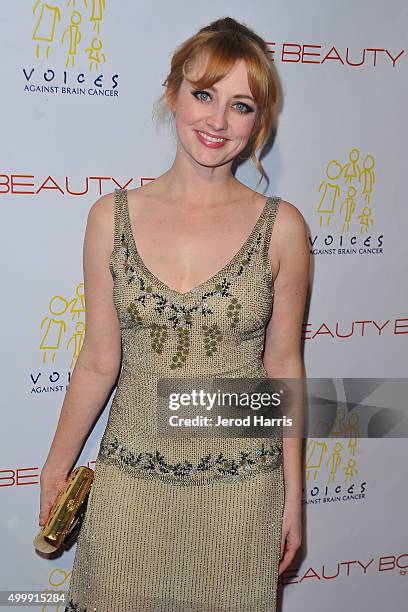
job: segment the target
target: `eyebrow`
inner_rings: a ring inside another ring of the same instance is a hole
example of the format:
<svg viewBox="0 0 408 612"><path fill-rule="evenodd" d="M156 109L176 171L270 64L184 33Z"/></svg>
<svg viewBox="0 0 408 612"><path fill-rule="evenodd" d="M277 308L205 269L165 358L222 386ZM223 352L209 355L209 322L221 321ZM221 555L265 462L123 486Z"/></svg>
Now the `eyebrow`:
<svg viewBox="0 0 408 612"><path fill-rule="evenodd" d="M250 96L245 94L237 94L231 97L234 98L243 98L248 99L254 102L256 101ZM217 90L217 89L213 86L208 88L210 90L218 91Z"/></svg>

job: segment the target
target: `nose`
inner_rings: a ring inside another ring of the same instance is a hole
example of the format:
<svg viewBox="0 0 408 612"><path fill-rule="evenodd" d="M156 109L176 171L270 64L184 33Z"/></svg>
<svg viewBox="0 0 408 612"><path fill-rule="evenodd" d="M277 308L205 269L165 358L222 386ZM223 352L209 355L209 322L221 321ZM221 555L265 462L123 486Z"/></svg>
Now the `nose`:
<svg viewBox="0 0 408 612"><path fill-rule="evenodd" d="M226 109L222 105L218 105L214 104L211 109L211 111L208 116L206 121L207 125L213 129L218 131L227 129L228 124L227 122Z"/></svg>

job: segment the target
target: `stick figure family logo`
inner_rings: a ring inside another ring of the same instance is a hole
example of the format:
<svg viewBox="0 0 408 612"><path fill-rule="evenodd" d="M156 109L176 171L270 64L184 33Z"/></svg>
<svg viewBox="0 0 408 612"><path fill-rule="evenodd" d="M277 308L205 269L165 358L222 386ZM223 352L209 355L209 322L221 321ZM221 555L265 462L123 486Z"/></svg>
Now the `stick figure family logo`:
<svg viewBox="0 0 408 612"><path fill-rule="evenodd" d="M85 323L82 319L85 314L84 284L81 283L76 286L74 296L69 298L60 295L56 295L51 298L48 305L48 313L42 320L40 324L41 335L40 346L40 350L43 364L54 364L58 354L65 351L70 353L71 358L69 369L72 369L79 354L83 343L85 331Z"/></svg>
<svg viewBox="0 0 408 612"><path fill-rule="evenodd" d="M316 480L317 476L323 471L328 472L327 479L327 484L332 484L342 479L346 484L354 479L358 474L356 457L355 457L358 446L359 435L358 426L359 418L357 414L350 414L347 418L345 409L339 409L333 427L329 428L328 423L320 424L327 428L329 434L327 438L321 439L310 439L307 445L306 474L307 480ZM341 436L341 440L337 439Z"/></svg>
<svg viewBox="0 0 408 612"><path fill-rule="evenodd" d="M361 480L361 469L358 464L358 452L361 439L400 437L406 438L408 434L408 422L406 418L406 400L408 389L408 379L404 378L319 378L309 378L307 382L308 388L308 420L305 434L308 438L306 457L306 480L311 486L309 493L312 503L353 500L364 498L367 483ZM369 445L361 456L367 459L371 450ZM334 492L333 497L326 497L332 489ZM324 498L317 497L323 491Z"/></svg>
<svg viewBox="0 0 408 612"><path fill-rule="evenodd" d="M368 233L369 226L373 226L375 222L371 205L375 180L374 168L375 164L374 158L371 154L367 154L363 157L358 148L353 148L349 153L347 161L343 163L334 159L328 162L325 171L326 178L321 182L318 191L322 194L316 210L319 214L319 222L321 227L331 225L333 217L339 216L342 222L341 233L348 233L352 226L358 225L360 234Z"/></svg>
<svg viewBox="0 0 408 612"><path fill-rule="evenodd" d="M308 398L310 414L307 433L317 437L308 439L306 459L306 478L308 482L326 479L326 484L331 485L341 482L347 485L358 476L357 461L356 456L360 440L362 436L361 409L364 408L367 414L367 407L363 403L379 385L376 378L373 382L368 379L334 379L330 378L316 379L308 379Z"/></svg>
<svg viewBox="0 0 408 612"><path fill-rule="evenodd" d="M89 63L89 71L99 70L101 63L106 61L106 55L101 34L101 27L106 9L106 0L67 0L63 7L59 2L49 2L41 0L37 0L33 6L32 11L35 21L32 39L35 44L35 55L38 59L42 57L49 58L51 48L61 44L66 51L66 68L74 67L76 59L80 53L85 53Z"/></svg>

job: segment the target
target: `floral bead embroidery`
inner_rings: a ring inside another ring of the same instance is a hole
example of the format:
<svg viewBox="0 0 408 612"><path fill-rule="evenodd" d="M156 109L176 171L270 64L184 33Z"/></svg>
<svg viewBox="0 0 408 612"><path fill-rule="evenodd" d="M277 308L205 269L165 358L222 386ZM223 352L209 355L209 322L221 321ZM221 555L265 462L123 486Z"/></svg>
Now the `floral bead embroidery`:
<svg viewBox="0 0 408 612"><path fill-rule="evenodd" d="M228 306L227 315L231 320L231 327L235 327L238 323L239 319L239 312L242 307L242 305L238 302L237 298L232 298Z"/></svg>
<svg viewBox="0 0 408 612"><path fill-rule="evenodd" d="M124 233L121 234L121 247L124 253L124 269L127 276L128 284L133 283L138 284L139 292L127 309L132 321L142 325L143 321L136 304L146 307L147 303L153 302L155 311L162 315L167 315L167 319L171 324L172 329L176 331L177 337L176 353L171 357L170 368L174 369L182 367L188 357L190 346L190 331L195 313L199 312L206 317L214 313L207 302L208 298L231 298L227 307L227 314L231 328L235 328L239 322L239 317L242 305L239 301L230 291L231 286L243 273L248 266L252 266L252 257L259 252L259 247L262 237L262 233L258 232L253 245L247 250L246 255L240 262L236 270L232 271L220 281L214 284L214 289L201 293L200 297L190 306L173 302L163 294L153 291L151 286L146 284L145 279L130 262L130 254L129 243ZM211 356L216 352L216 345L222 338L222 333L215 324L209 327L205 325L202 327L204 334L203 341L206 355ZM162 354L164 344L168 338L168 325L164 324L160 326L154 323L150 327L150 334L153 348L157 353Z"/></svg>
<svg viewBox="0 0 408 612"><path fill-rule="evenodd" d="M130 317L133 322L141 324L143 320L140 314L136 305L132 302L127 308L127 312L129 313Z"/></svg>
<svg viewBox="0 0 408 612"><path fill-rule="evenodd" d="M217 343L221 342L222 338L222 333L217 324L214 323L209 326L207 325L203 325L202 328L204 335L204 346L206 353L206 355L211 356L217 349Z"/></svg>
<svg viewBox="0 0 408 612"><path fill-rule="evenodd" d="M215 456L210 453L201 458L196 465L187 460L173 464L168 462L157 448L153 453L147 452L134 453L123 447L116 436L108 443L102 440L100 448L99 456L114 459L120 466L134 469L136 473L146 473L150 472L162 474L169 474L175 476L188 476L202 472L213 473L220 475L226 475L237 476L246 474L251 471L252 466L269 466L273 468L280 465L282 456L282 448L272 443L270 449L266 448L264 443L254 451L240 451L239 459L231 458L226 458L222 452Z"/></svg>
<svg viewBox="0 0 408 612"><path fill-rule="evenodd" d="M177 343L176 354L172 358L172 362L169 368L174 369L181 366L185 362L189 352L190 346L190 330L187 328L177 328Z"/></svg>
<svg viewBox="0 0 408 612"><path fill-rule="evenodd" d="M154 351L160 354L162 354L164 346L168 337L168 332L166 324L161 324L153 323L150 328L151 345Z"/></svg>

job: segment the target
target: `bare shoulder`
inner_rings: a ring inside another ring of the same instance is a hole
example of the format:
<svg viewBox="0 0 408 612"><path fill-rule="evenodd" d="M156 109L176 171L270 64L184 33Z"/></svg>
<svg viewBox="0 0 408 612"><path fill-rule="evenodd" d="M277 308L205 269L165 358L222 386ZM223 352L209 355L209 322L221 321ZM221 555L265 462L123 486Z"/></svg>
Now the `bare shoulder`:
<svg viewBox="0 0 408 612"><path fill-rule="evenodd" d="M113 247L114 237L114 193L112 192L101 196L92 204L88 212L87 227L87 235L91 238L92 244L97 244L99 248L109 254Z"/></svg>
<svg viewBox="0 0 408 612"><path fill-rule="evenodd" d="M279 199L278 208L274 224L273 235L273 239L270 246L274 251L275 257L282 255L289 249L293 252L294 249L308 250L308 235L306 222L304 216L296 206L292 203L283 199Z"/></svg>
<svg viewBox="0 0 408 612"><path fill-rule="evenodd" d="M88 214L102 222L112 216L114 211L114 192L106 194L99 197L92 205Z"/></svg>
<svg viewBox="0 0 408 612"><path fill-rule="evenodd" d="M278 211L276 216L276 220L274 232L278 239L278 235L283 239L306 235L306 223L304 217L298 208L293 203L279 198Z"/></svg>
<svg viewBox="0 0 408 612"><path fill-rule="evenodd" d="M272 238L269 247L269 255L272 267L275 272L274 280L283 279L285 275L284 270L293 277L295 270L304 277L308 272L310 254L308 234L306 222L303 215L294 203L279 198L278 210L275 219Z"/></svg>

